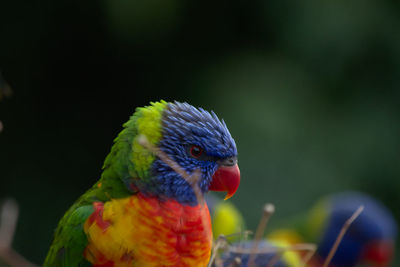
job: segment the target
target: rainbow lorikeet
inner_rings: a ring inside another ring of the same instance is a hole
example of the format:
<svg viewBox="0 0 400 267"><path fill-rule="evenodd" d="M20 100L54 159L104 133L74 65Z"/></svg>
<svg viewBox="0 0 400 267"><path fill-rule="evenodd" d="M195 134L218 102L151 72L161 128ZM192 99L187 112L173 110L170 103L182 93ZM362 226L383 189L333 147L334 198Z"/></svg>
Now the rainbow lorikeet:
<svg viewBox="0 0 400 267"><path fill-rule="evenodd" d="M285 240L291 243L311 242L316 243L318 248L314 257L309 263L310 266L321 266L327 257L344 224L362 204L364 209L358 217L351 224L340 243L337 250L332 259L330 266L335 267L354 267L358 266L379 267L390 266L394 251L397 232L397 226L393 216L389 210L376 199L363 193L357 192L342 192L327 196L322 199L312 208L310 212L303 215L293 221L297 221L296 225L291 229L281 229L274 231L268 236L269 240Z"/></svg>
<svg viewBox="0 0 400 267"><path fill-rule="evenodd" d="M150 144L164 153L185 171L190 174L200 170L201 177L196 181L201 196L209 190L220 191L227 191L227 198L232 196L239 186L240 174L237 162L237 151L235 143L224 122L219 120L215 113L196 108L186 103L160 101L136 110L116 139L110 153L106 158L100 180L80 198L66 213L59 223L55 233L55 237L43 266L198 266L206 266L209 260L212 240L210 217L207 205L200 202L194 189L186 180L167 163L143 145L139 139L145 136Z"/></svg>

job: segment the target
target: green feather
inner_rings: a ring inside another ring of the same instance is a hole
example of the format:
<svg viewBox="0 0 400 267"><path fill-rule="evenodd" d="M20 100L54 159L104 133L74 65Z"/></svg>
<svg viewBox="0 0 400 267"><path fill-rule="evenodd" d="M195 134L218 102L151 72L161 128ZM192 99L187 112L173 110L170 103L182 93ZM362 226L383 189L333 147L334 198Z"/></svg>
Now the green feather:
<svg viewBox="0 0 400 267"><path fill-rule="evenodd" d="M162 112L168 103L164 101L151 103L151 106L136 109L136 111L124 125L124 129L120 133L114 141L114 145L104 161L103 170L100 180L96 184L77 200L73 206L69 209L60 221L56 230L54 239L43 266L90 266L90 263L85 260L82 253L87 245L87 238L83 228L84 223L94 210L92 206L93 202L99 201L104 203L112 199L128 197L134 193L126 185L133 179L146 179L151 164L154 159L154 155L150 152L142 148L137 141L138 134L144 134L152 144L156 145L161 138L161 128Z"/></svg>
<svg viewBox="0 0 400 267"><path fill-rule="evenodd" d="M57 237L57 241L51 247L43 266L65 267L70 266L84 266L89 263L83 258L83 251L87 244L87 238L83 230L83 224L93 211L92 205L77 207L74 204L61 220L55 234Z"/></svg>

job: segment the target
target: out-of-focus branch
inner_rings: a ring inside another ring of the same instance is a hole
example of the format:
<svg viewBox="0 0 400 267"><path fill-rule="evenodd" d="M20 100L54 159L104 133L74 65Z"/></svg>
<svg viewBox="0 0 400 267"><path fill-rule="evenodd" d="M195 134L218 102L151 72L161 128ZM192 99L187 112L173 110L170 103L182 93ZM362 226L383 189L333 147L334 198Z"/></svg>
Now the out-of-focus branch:
<svg viewBox="0 0 400 267"><path fill-rule="evenodd" d="M140 135L138 139L139 144L146 148L158 157L172 169L187 181L191 186L196 196L197 200L199 204L204 204L204 198L199 187L198 183L201 177L201 173L200 169L197 169L192 172L192 174L187 173L179 164L172 159L163 151L149 142L146 136Z"/></svg>
<svg viewBox="0 0 400 267"><path fill-rule="evenodd" d="M201 170L199 169L194 170L191 174L187 173L179 164L172 159L163 151L149 142L146 136L140 135L138 139L139 144L146 148L158 157L172 169L186 180L192 188L195 194L197 202L204 207L205 202L204 197L199 186L199 181L201 178ZM207 236L212 236L211 229L207 225L209 224L206 217L202 217L202 223L206 232Z"/></svg>
<svg viewBox="0 0 400 267"><path fill-rule="evenodd" d="M0 220L0 248L3 247L10 247L15 233L16 224L18 219L19 211L17 203L12 199L7 199L3 204L2 206Z"/></svg>
<svg viewBox="0 0 400 267"><path fill-rule="evenodd" d="M215 260L215 263L216 267L220 267L223 266L222 262L218 259L215 258L218 256L218 251L219 249L227 246L227 241L224 235L221 234L216 241L213 247L210 259L208 264L207 267L211 267Z"/></svg>
<svg viewBox="0 0 400 267"><path fill-rule="evenodd" d="M357 217L360 215L364 208L364 206L360 206L344 224L331 249L322 267L327 267L335 254L340 243L344 235L347 231L348 229Z"/></svg>
<svg viewBox="0 0 400 267"><path fill-rule="evenodd" d="M37 266L27 260L22 256L14 250L11 247L15 232L19 211L17 203L11 199L7 199L3 204L1 208L0 221L0 260L6 264L12 267L33 267Z"/></svg>
<svg viewBox="0 0 400 267"><path fill-rule="evenodd" d="M275 207L274 205L270 203L266 203L263 209L263 214L256 231L255 235L255 239L252 248L252 252L250 255L248 263L248 267L253 267L255 263L256 254L254 253L256 252L266 228L269 219L275 211Z"/></svg>

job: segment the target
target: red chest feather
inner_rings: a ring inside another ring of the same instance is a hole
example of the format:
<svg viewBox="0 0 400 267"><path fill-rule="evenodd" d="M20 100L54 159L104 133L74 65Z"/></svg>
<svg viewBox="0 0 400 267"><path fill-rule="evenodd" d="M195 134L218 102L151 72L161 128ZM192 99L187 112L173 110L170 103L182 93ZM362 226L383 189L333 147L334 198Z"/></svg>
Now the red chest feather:
<svg viewBox="0 0 400 267"><path fill-rule="evenodd" d="M96 266L206 266L210 255L212 237L209 213L206 204L193 207L182 205L175 201L169 201L161 202L157 199L138 194L128 198L113 200L104 204L98 203L94 204L95 211L86 222L84 228L89 240L89 244L85 251L85 257Z"/></svg>

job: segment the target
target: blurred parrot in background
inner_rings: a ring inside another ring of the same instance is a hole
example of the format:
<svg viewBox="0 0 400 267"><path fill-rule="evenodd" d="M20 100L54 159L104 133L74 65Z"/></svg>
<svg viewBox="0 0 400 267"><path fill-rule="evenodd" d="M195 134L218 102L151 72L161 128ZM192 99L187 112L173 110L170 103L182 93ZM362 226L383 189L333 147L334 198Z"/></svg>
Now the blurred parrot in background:
<svg viewBox="0 0 400 267"><path fill-rule="evenodd" d="M246 230L245 222L243 217L241 213L233 203L228 200L222 200L213 194L206 194L205 198L211 215L211 221L214 239L216 239L221 235L228 236L237 234L236 237L240 237L241 233Z"/></svg>
<svg viewBox="0 0 400 267"><path fill-rule="evenodd" d="M166 162L142 145L139 139L145 136L150 144L164 153L185 171L190 174L200 170L201 176L197 183L201 196L209 190L227 191L227 198L231 197L237 190L240 180L240 173L237 163L237 151L236 146L223 120L219 120L215 113L196 108L186 103L160 101L136 110L116 139L110 153L106 158L100 180L80 198L66 213L59 223L55 233L55 237L45 260L44 266L206 266L209 261L212 239L209 210L206 203L199 203L196 193L188 181L174 170Z"/></svg>
<svg viewBox="0 0 400 267"><path fill-rule="evenodd" d="M344 224L361 205L365 207L361 213L353 222L345 234L331 262L330 266L335 267L354 267L358 266L369 267L382 267L389 266L392 260L395 247L395 241L397 233L397 225L390 211L382 204L377 200L363 193L357 192L342 192L325 197L319 201L306 215L301 216L297 219L290 222L297 224L294 228L281 229L277 229L266 237L270 240L284 240L292 244L307 242L316 243L318 248L316 254L309 263L309 266L321 266L328 255Z"/></svg>

